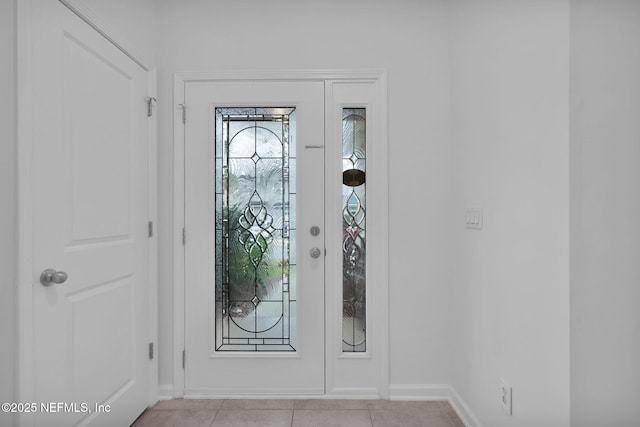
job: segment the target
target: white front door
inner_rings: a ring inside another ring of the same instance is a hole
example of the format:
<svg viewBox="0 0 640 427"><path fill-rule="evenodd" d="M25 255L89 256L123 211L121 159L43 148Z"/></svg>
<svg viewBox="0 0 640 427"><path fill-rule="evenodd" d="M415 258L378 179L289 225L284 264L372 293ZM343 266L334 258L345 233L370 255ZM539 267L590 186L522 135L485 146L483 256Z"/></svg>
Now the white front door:
<svg viewBox="0 0 640 427"><path fill-rule="evenodd" d="M150 366L148 347L150 340L149 300L148 177L148 123L145 100L147 85L146 72L58 1L34 0L32 4L31 73L32 136L33 238L33 383L28 386L38 407L33 421L34 425L61 426L81 425L128 426L148 406L150 393Z"/></svg>
<svg viewBox="0 0 640 427"><path fill-rule="evenodd" d="M185 395L292 394L321 394L325 393L324 309L324 82L248 82L187 82L184 102L188 113L185 130Z"/></svg>

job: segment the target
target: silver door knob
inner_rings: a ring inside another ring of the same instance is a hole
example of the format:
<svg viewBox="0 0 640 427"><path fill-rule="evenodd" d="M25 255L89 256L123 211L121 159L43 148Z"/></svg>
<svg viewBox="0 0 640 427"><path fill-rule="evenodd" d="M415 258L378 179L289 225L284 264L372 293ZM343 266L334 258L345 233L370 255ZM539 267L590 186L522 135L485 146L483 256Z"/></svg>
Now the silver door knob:
<svg viewBox="0 0 640 427"><path fill-rule="evenodd" d="M321 255L321 251L319 248L315 247L310 250L310 256L313 258L317 258Z"/></svg>
<svg viewBox="0 0 640 427"><path fill-rule="evenodd" d="M61 271L59 272L53 269L45 269L42 273L40 277L40 283L44 286L50 286L55 283L55 284L59 284L65 282L68 277L67 273Z"/></svg>

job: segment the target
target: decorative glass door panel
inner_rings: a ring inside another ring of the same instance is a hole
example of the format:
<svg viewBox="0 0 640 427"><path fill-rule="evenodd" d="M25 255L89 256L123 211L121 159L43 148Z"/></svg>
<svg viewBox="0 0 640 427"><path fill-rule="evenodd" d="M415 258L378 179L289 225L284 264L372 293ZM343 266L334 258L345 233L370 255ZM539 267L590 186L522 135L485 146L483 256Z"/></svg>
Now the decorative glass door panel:
<svg viewBox="0 0 640 427"><path fill-rule="evenodd" d="M216 236L215 261L215 298L216 302L215 333L216 351L296 351L295 248L296 222L295 171L296 167L295 148L296 108L273 108L215 108L215 117Z"/></svg>
<svg viewBox="0 0 640 427"><path fill-rule="evenodd" d="M343 132L342 139L343 157L343 183L342 190L343 202L342 213L343 231L342 235L343 265L343 352L366 352L366 240L365 236L366 226L366 167L366 112L364 108L343 108Z"/></svg>
<svg viewBox="0 0 640 427"><path fill-rule="evenodd" d="M185 351L184 355L185 395L297 395L320 394L324 392L325 341L324 336L325 284L325 258L309 255L314 248L324 248L324 84L316 81L291 82L281 81L199 81L186 84L184 104L188 106L185 127ZM322 229L317 236L308 232L315 225Z"/></svg>

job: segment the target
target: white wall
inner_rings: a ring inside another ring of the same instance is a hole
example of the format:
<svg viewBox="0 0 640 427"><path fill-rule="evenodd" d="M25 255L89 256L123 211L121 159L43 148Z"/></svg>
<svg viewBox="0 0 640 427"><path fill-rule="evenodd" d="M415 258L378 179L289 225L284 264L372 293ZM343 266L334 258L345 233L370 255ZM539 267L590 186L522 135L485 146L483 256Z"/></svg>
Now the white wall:
<svg viewBox="0 0 640 427"><path fill-rule="evenodd" d="M15 331L16 325L14 308L15 304L16 262L16 194L15 190L16 180L16 112L15 66L16 62L15 51L15 0L3 0L0 4L0 79L0 113L0 270L2 277L0 284L0 344L0 402L14 402L14 365ZM12 425L11 417L0 411L0 425Z"/></svg>
<svg viewBox="0 0 640 427"><path fill-rule="evenodd" d="M590 0L573 0L571 11L572 150L571 155L572 234L571 239L572 260L571 301L571 405L572 425L578 427L609 425L619 427L637 426L640 419L640 257L640 108L640 2L629 0L602 1Z"/></svg>
<svg viewBox="0 0 640 427"><path fill-rule="evenodd" d="M489 427L512 426L569 426L569 33L569 0L457 0L452 7L452 56L451 109L453 208L451 213L454 247L451 309L452 361L452 384L482 425ZM481 231L464 229L465 207L483 207L485 228ZM513 388L513 416L509 417L500 409L499 378L505 378Z"/></svg>
<svg viewBox="0 0 640 427"><path fill-rule="evenodd" d="M332 69L384 68L389 70L390 208L391 378L392 384L427 384L448 382L448 337L446 329L447 306L441 302L447 299L450 267L448 249L450 237L446 226L449 216L449 106L448 7L446 0L414 1L332 0L312 3L289 0L225 2L199 0L171 1L161 2L159 74L160 171L160 236L160 383L172 383L173 270L172 235L172 117L176 108L171 102L173 73L177 71L252 69Z"/></svg>
<svg viewBox="0 0 640 427"><path fill-rule="evenodd" d="M97 24L107 31L110 38L123 47L147 68L151 69L155 68L157 47L157 9L156 0L65 0L83 12L88 12L88 16Z"/></svg>

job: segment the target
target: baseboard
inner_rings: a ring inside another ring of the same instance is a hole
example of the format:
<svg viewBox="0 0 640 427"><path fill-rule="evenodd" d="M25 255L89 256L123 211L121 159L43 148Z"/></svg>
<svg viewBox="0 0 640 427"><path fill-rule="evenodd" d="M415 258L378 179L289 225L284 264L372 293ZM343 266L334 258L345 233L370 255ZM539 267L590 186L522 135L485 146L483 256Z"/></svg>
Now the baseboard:
<svg viewBox="0 0 640 427"><path fill-rule="evenodd" d="M466 427L484 427L466 403L450 384L392 384L390 387L390 400L447 400L454 409Z"/></svg>
<svg viewBox="0 0 640 427"><path fill-rule="evenodd" d="M441 385L435 384L391 384L389 388L390 394L390 400L448 400L451 396L452 387L446 384Z"/></svg>
<svg viewBox="0 0 640 427"><path fill-rule="evenodd" d="M170 400L174 398L174 392L173 385L171 384L160 384L158 387L158 400Z"/></svg>
<svg viewBox="0 0 640 427"><path fill-rule="evenodd" d="M348 389L344 388L334 390L325 394L321 390L314 393L301 393L299 392L283 394L265 393L259 393L252 389L252 393L237 394L237 391L231 391L223 393L216 391L202 392L204 391L187 391L183 396L175 396L173 393L173 388L171 384L165 384L159 386L158 400L170 400L177 397L188 399L319 399L342 399L344 400L357 399L367 400L380 398L376 389L372 388L363 388L359 389L353 388Z"/></svg>
<svg viewBox="0 0 640 427"><path fill-rule="evenodd" d="M343 387L338 387L331 389L327 389L326 394L323 396L329 399L378 399L380 395L377 389L373 387L367 388L359 388L351 387L353 388Z"/></svg>

